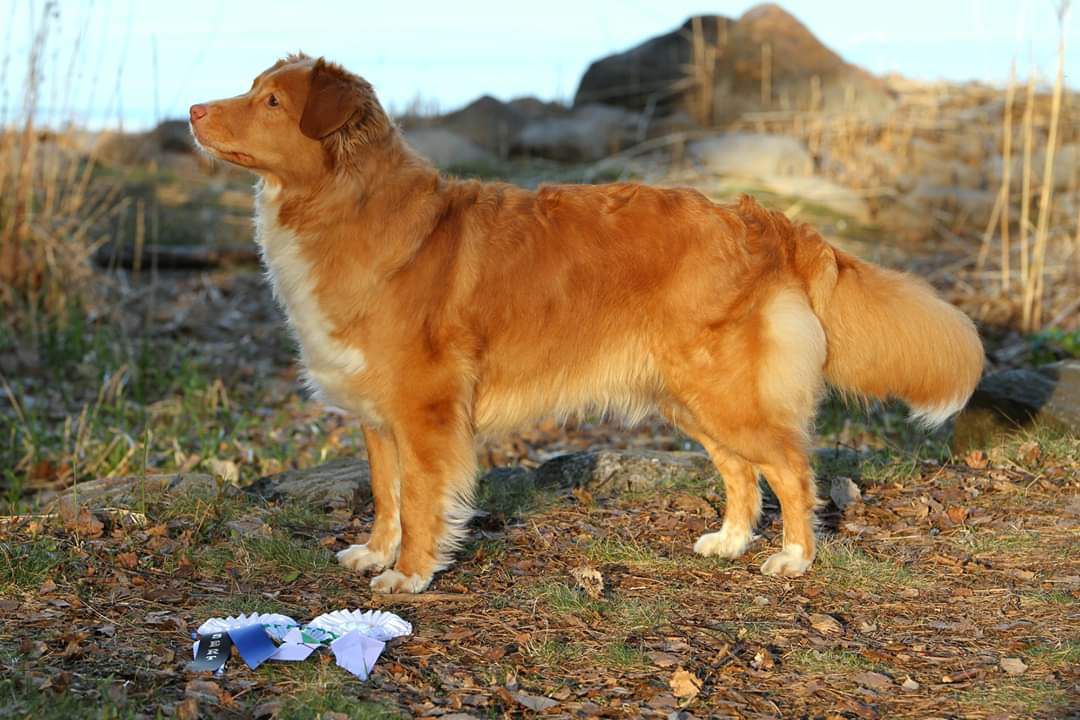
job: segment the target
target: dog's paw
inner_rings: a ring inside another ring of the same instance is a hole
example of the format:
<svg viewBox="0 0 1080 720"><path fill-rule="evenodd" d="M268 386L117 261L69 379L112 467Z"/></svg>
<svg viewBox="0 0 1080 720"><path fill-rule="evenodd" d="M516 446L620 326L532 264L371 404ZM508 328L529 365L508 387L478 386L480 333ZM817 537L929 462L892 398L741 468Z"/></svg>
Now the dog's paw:
<svg viewBox="0 0 1080 720"><path fill-rule="evenodd" d="M415 574L407 576L393 569L387 569L372 579L370 584L373 591L377 593L419 593L426 589L432 580L431 576L425 577Z"/></svg>
<svg viewBox="0 0 1080 720"><path fill-rule="evenodd" d="M337 560L342 565L358 572L363 572L370 569L382 569L388 564L390 559L386 553L371 549L365 544L355 544L337 553Z"/></svg>
<svg viewBox="0 0 1080 720"><path fill-rule="evenodd" d="M695 553L705 556L717 556L722 558L733 559L742 555L750 543L752 535L749 529L745 531L734 531L725 524L720 531L701 535L694 545L693 549Z"/></svg>
<svg viewBox="0 0 1080 720"><path fill-rule="evenodd" d="M803 575L812 563L813 557L807 557L802 545L792 544L784 547L782 551L771 556L761 565L761 573L768 576L795 577Z"/></svg>

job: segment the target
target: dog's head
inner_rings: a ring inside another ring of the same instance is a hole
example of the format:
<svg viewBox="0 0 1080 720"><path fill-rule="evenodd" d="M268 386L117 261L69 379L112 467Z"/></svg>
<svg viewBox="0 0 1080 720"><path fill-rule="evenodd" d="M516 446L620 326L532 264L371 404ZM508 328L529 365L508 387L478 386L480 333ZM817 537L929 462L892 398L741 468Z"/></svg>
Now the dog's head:
<svg viewBox="0 0 1080 720"><path fill-rule="evenodd" d="M357 160L364 150L384 141L393 128L370 84L333 63L299 54L279 61L257 77L248 92L232 98L193 105L190 109L190 126L196 141L211 155L284 183L310 182L341 164Z"/></svg>

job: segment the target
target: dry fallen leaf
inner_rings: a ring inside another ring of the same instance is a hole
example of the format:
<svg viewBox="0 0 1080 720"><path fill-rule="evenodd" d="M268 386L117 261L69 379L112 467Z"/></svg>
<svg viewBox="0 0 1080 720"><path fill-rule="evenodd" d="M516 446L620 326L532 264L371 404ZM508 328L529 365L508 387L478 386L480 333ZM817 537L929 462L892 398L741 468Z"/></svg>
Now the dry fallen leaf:
<svg viewBox="0 0 1080 720"><path fill-rule="evenodd" d="M521 692L517 692L512 696L517 702L535 712L542 712L558 705L558 702L547 697L531 695Z"/></svg>
<svg viewBox="0 0 1080 720"><path fill-rule="evenodd" d="M1041 449L1037 441L1029 441L1020 445L1018 449L1018 454L1025 464L1030 465L1034 465L1038 464L1041 457Z"/></svg>
<svg viewBox="0 0 1080 720"><path fill-rule="evenodd" d="M237 484L239 477L239 470L237 464L230 460L222 460L215 458L207 460L207 465L214 476L220 478L225 482L229 484Z"/></svg>
<svg viewBox="0 0 1080 720"><path fill-rule="evenodd" d="M583 589L588 596L595 600L601 599L603 595L604 583L603 576L598 570L585 566L579 566L570 571L576 581L578 586Z"/></svg>
<svg viewBox="0 0 1080 720"><path fill-rule="evenodd" d="M988 459L986 453L981 450L974 450L965 455L965 462L971 469L985 469L988 465Z"/></svg>
<svg viewBox="0 0 1080 720"><path fill-rule="evenodd" d="M678 668L673 674L669 681L669 685L674 695L683 701L683 705L687 704L693 700L699 693L703 682L695 675L682 668Z"/></svg>
<svg viewBox="0 0 1080 720"><path fill-rule="evenodd" d="M812 627L819 632L826 635L833 634L839 634L842 630L842 625L831 615L819 613L812 613L809 618Z"/></svg>
<svg viewBox="0 0 1080 720"><path fill-rule="evenodd" d="M1024 674L1029 667L1019 658L1003 658L1000 662L1001 669L1007 674L1013 676L1018 676Z"/></svg>
<svg viewBox="0 0 1080 720"><path fill-rule="evenodd" d="M852 679L859 684L875 690L884 690L890 688L893 684L891 679L885 675L877 672L868 671L855 674Z"/></svg>
<svg viewBox="0 0 1080 720"><path fill-rule="evenodd" d="M763 670L769 670L773 668L775 663L771 653L766 649L762 648L755 655L751 665L754 669Z"/></svg>
<svg viewBox="0 0 1080 720"><path fill-rule="evenodd" d="M648 656L654 665L661 668L676 666L682 661L680 657L671 653L659 651L648 652Z"/></svg>

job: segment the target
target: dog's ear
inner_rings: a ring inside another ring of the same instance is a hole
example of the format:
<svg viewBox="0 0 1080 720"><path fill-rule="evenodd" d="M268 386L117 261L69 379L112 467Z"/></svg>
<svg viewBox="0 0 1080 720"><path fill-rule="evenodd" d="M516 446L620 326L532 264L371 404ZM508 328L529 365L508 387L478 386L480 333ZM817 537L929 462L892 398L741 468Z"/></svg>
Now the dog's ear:
<svg viewBox="0 0 1080 720"><path fill-rule="evenodd" d="M314 139L321 139L340 129L365 110L368 103L356 81L338 68L328 64L320 57L313 66L309 90L300 121L300 129L305 136Z"/></svg>

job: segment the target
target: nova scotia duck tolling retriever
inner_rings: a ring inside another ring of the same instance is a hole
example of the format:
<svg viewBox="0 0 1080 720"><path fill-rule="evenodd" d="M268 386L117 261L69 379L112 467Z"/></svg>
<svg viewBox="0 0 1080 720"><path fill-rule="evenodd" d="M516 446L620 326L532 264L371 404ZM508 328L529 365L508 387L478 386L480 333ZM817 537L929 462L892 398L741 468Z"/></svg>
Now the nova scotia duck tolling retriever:
<svg viewBox="0 0 1080 720"><path fill-rule="evenodd" d="M534 192L504 183L448 178L410 148L365 80L324 59L292 54L263 72L243 95L190 107L191 131L206 153L256 173L256 235L271 283L295 335L307 382L315 396L354 415L363 423L376 514L368 542L338 552L339 562L358 571L379 570L370 583L376 592L421 592L448 563L466 531L477 470L474 442L550 415L609 413L633 422L655 411L705 447L723 479L727 504L722 526L696 540L694 552L734 559L747 549L760 512L759 472L774 491L782 507L783 545L760 566L765 575L796 576L807 571L815 557L815 488L807 452L811 424L826 382L853 398L900 398L928 425L940 424L964 405L981 375L984 353L972 321L919 280L870 264L831 247L817 232L745 197L732 204L716 204L694 190L631 184L545 186Z"/></svg>

